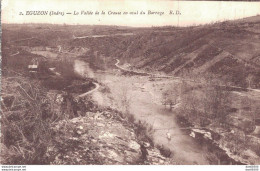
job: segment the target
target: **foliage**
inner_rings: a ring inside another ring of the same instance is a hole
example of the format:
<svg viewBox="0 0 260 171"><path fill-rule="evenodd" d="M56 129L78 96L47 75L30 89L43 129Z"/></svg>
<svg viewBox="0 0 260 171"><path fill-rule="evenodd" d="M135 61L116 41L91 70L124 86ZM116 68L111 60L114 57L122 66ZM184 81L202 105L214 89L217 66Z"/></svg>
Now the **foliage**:
<svg viewBox="0 0 260 171"><path fill-rule="evenodd" d="M5 80L3 99L5 99L5 93L7 93L11 96L15 98L8 104L3 101L1 111L1 125L2 133L1 142L6 146L1 150L7 150L2 153L6 155L1 156L2 160L2 164L47 164L48 160L45 154L46 149L51 139L50 132L50 124L52 120L52 113L49 108L49 101L45 93L38 87L40 87L38 83L30 84L29 82L25 82L25 80L19 80L15 83L14 80L8 84L13 83L12 89L7 89L6 85L8 82L9 81Z"/></svg>

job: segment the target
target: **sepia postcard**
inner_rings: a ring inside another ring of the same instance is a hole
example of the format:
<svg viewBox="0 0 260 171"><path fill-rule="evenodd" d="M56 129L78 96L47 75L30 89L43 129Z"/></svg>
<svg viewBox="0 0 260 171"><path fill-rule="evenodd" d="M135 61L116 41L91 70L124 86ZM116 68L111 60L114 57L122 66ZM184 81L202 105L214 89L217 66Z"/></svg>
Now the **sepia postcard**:
<svg viewBox="0 0 260 171"><path fill-rule="evenodd" d="M0 117L1 123L0 162L2 171L18 171L32 170L29 165L57 165L62 166L75 165L171 165L173 169L177 165L201 165L200 170L210 165L243 165L240 169L250 171L258 171L260 163L260 1L181 1L159 0L65 0L61 1L57 0L1 0L1 108Z"/></svg>

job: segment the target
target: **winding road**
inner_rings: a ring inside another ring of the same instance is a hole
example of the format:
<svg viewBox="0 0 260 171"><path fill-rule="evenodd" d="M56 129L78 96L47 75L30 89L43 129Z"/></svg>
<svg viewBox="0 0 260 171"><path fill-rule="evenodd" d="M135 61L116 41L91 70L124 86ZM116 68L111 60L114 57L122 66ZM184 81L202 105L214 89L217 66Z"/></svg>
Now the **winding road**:
<svg viewBox="0 0 260 171"><path fill-rule="evenodd" d="M84 97L98 90L100 86L99 84L94 82L95 86L95 88L78 96L79 97Z"/></svg>
<svg viewBox="0 0 260 171"><path fill-rule="evenodd" d="M159 78L170 78L179 79L179 77L175 77L171 76L163 75L150 73L137 71L131 70L124 68L119 65L120 61L121 60L116 59L117 62L115 64L116 67L123 71L132 73L140 75L146 75Z"/></svg>
<svg viewBox="0 0 260 171"><path fill-rule="evenodd" d="M102 35L95 35L83 36L77 37L73 35L73 39L77 39L92 38L100 38L105 37L120 36L131 36L135 34L133 33L118 33L116 34Z"/></svg>
<svg viewBox="0 0 260 171"><path fill-rule="evenodd" d="M9 56L14 56L19 54L21 52L17 51L19 52L16 53Z"/></svg>

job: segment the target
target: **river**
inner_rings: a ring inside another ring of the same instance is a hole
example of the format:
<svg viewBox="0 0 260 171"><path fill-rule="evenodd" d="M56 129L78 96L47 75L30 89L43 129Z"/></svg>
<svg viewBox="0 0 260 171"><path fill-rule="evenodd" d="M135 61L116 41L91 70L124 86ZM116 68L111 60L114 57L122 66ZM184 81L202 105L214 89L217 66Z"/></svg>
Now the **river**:
<svg viewBox="0 0 260 171"><path fill-rule="evenodd" d="M128 110L136 119L147 123L153 127L153 139L155 144L162 145L170 149L173 153L172 158L179 164L198 164L202 165L209 164L218 164L219 160L212 161L212 155L214 155L214 151L209 149L216 149L213 144L192 138L187 131L183 131L178 124L173 110L171 111L160 104L160 97L153 87L155 85L168 83L169 79L162 80L157 84L154 82L149 81L149 78L145 76L123 76L118 72L113 73L115 74L110 73L94 71L83 61L77 59L75 70L83 74L87 73L91 73L91 76L104 86L104 85L108 87L110 91L101 91L100 89L92 93L92 98L97 102L99 106L108 106L123 112L125 111L124 105L122 101L128 101L129 105ZM167 134L171 135L171 140L167 139ZM224 160L228 160L226 157ZM211 160L209 160L210 156Z"/></svg>

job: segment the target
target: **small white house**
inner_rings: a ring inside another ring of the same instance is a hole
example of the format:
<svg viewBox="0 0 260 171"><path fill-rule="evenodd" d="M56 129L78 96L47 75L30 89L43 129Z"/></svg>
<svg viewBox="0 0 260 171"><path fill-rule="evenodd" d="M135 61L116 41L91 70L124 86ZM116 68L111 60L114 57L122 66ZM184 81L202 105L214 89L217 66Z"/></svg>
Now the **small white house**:
<svg viewBox="0 0 260 171"><path fill-rule="evenodd" d="M28 68L29 72L37 72L38 70L39 63L37 58L33 58L35 59L32 59L31 64L28 65Z"/></svg>

